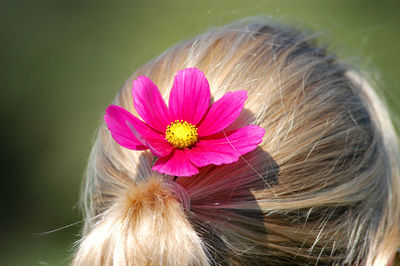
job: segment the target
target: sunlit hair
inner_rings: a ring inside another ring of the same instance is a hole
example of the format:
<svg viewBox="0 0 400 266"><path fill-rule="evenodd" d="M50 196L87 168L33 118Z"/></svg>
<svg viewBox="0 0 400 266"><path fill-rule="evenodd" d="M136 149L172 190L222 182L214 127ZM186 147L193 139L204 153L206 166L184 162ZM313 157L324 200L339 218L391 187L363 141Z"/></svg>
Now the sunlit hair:
<svg viewBox="0 0 400 266"><path fill-rule="evenodd" d="M400 216L398 142L386 108L368 82L357 72L337 61L335 57L313 43L313 37L269 23L251 24L236 23L222 28L218 28L175 46L137 70L121 89L113 102L136 114L131 95L132 81L139 75L148 76L159 87L164 98L168 96L175 75L181 68L196 67L203 71L209 82L214 102L228 91L243 89L248 92L245 111L235 123L253 123L267 129L262 143L256 150L245 155L235 164L202 167L198 175L191 177L168 177L150 170L156 158L148 151L133 151L122 147L115 142L103 122L91 154L83 196L85 222L83 236L73 262L74 265L267 265L314 264L385 265L400 244L399 222Z"/></svg>

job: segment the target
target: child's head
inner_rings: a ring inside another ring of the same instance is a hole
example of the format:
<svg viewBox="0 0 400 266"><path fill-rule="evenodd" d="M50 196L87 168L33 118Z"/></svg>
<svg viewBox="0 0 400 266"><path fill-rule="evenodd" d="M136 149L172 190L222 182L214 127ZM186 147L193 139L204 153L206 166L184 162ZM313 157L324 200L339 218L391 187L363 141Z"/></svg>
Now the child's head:
<svg viewBox="0 0 400 266"><path fill-rule="evenodd" d="M165 100L168 96L175 74L181 69L195 67L203 71L210 85L212 100L216 101L228 91L246 90L248 95L244 111L234 123L238 125L251 123L264 128L266 132L258 148L241 157L238 162L218 166L212 165L200 168L199 174L189 177L173 178L151 170L156 159L151 152L130 150L120 146L112 137L105 123L101 126L91 155L84 194L85 218L84 236L74 261L75 265L208 265L259 265L328 263L333 264L378 264L387 262L400 244L400 187L397 139L386 109L370 85L358 74L347 66L337 63L336 58L311 42L308 36L277 26L267 24L235 25L219 28L177 45L137 70L121 89L114 102L137 116L132 99L132 81L139 76L148 76L158 87Z"/></svg>

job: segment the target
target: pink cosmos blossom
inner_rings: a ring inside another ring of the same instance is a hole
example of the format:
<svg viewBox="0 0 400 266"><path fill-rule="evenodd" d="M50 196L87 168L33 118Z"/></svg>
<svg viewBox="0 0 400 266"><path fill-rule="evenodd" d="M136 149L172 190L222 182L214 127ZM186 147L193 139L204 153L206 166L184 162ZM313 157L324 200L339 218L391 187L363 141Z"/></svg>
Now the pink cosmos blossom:
<svg viewBox="0 0 400 266"><path fill-rule="evenodd" d="M198 168L212 164L217 165L233 163L239 160L240 156L255 149L261 141L265 133L264 129L254 125L250 125L234 130L224 130L237 119L244 107L244 103L247 98L247 92L243 90L228 92L221 98L210 105L210 91L209 84L203 73L195 68L187 68L178 72L174 80L169 99L168 108L157 87L148 77L140 76L133 82L132 94L134 106L142 121L120 106L110 105L106 110L105 120L114 140L123 147L134 150L144 150L149 149L158 158L152 169L162 173L174 176L192 176L199 172Z"/></svg>

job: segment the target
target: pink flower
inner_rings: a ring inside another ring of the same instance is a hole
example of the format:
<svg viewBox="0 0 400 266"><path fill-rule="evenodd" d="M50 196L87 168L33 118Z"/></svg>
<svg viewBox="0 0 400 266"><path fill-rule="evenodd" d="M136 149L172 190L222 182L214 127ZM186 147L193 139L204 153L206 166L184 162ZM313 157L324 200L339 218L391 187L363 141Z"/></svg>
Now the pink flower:
<svg viewBox="0 0 400 266"><path fill-rule="evenodd" d="M244 107L244 103L247 98L247 93L243 90L228 92L221 98L210 106L210 90L208 82L203 73L194 67L180 70L175 77L170 94L168 108L156 85L148 78L140 75L133 83L132 93L134 106L142 121L123 108L112 104L108 107L104 118L115 141L125 148L136 150L144 150L149 149L158 158L152 169L162 173L174 176L192 176L199 172L198 168L212 164L217 165L233 163L239 160L240 156L255 149L266 132L263 128L253 125L229 131L225 129L237 119Z"/></svg>

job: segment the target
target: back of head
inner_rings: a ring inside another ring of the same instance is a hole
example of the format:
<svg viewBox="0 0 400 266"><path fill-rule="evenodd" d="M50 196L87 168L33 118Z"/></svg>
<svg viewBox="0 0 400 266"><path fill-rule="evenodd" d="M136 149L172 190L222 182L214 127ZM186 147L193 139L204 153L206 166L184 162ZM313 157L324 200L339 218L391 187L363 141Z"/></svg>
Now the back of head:
<svg viewBox="0 0 400 266"><path fill-rule="evenodd" d="M136 115L131 96L132 81L138 76L147 76L159 87L165 100L168 96L174 76L181 69L195 67L203 71L209 82L213 101L218 99L226 92L244 88L248 94L245 109L235 123L253 123L267 130L263 140L257 149L243 156L236 163L219 166L212 165L201 168L199 174L191 177L181 177L174 179L150 170L155 159L151 152L127 150L116 143L103 123L92 151L84 194L85 218L84 236L74 260L74 265L210 265L342 264L385 265L400 244L399 227L400 208L397 139L385 107L369 84L358 74L312 43L311 37L278 26L262 24L232 25L211 31L176 46L137 70L121 89L114 102Z"/></svg>

